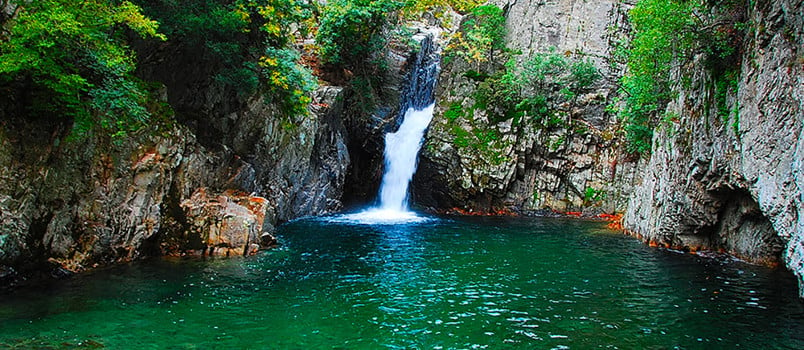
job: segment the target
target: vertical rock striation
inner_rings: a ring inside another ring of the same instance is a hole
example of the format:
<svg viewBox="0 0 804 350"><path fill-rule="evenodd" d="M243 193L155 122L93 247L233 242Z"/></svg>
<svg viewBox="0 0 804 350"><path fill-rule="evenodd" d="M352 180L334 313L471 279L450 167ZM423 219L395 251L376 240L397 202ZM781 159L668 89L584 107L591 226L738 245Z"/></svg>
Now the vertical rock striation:
<svg viewBox="0 0 804 350"><path fill-rule="evenodd" d="M212 68L199 64L193 50L180 44L137 43L138 55L143 58L137 74L145 80L160 82L163 86L153 97L155 105L170 105L177 115L162 115L146 128L116 140L96 135L67 141L71 126L68 118L28 114L25 85L0 98L0 282L3 286L34 272L49 271L56 275L150 255L179 254L242 255L274 242L271 234L276 224L302 216L323 214L341 209L348 168L352 170L350 186L369 183L364 164L373 160L357 157L358 165L350 168L353 154L370 154L365 145L378 142L377 154L381 163L383 131L393 128L408 60L417 58L404 49L391 52L392 68L387 73L381 103L370 114L363 114L360 94L337 86L323 86L313 93L309 115L292 119L284 115L266 97L238 95L236 88L215 80ZM377 123L365 123L364 115ZM415 36L420 41L429 35ZM350 150L347 146L362 145Z"/></svg>
<svg viewBox="0 0 804 350"><path fill-rule="evenodd" d="M693 248L721 249L751 261L770 263L783 262L799 277L800 286L804 287L804 208L802 201L804 146L802 127L804 120L804 38L804 6L800 0L755 1L747 13L752 26L743 42L741 68L737 93L728 96L728 105L732 111L726 118L718 115L713 79L698 61L684 70L697 72L691 83L667 109L678 116L678 120L660 127L653 140L653 153L644 174L642 183L637 187L625 218L626 229L655 244Z"/></svg>
<svg viewBox="0 0 804 350"><path fill-rule="evenodd" d="M379 79L383 84L368 90L353 81L351 90L346 91L342 117L347 130L349 142L348 147L351 161L344 190L344 200L347 204L364 205L377 197L383 170L383 157L385 133L396 131L401 123L405 112L415 100L423 100L432 95L431 89L420 89L436 72L437 66L433 61L438 59L438 46L435 42L440 30L432 26L418 25L411 28L414 32L411 38L419 48L413 52L407 44L392 44L386 58L388 65ZM416 72L417 68L432 70L429 75Z"/></svg>
<svg viewBox="0 0 804 350"><path fill-rule="evenodd" d="M92 136L72 140L64 139L70 128L68 119L25 114L25 94L11 94L0 101L0 200L0 270L6 282L32 271L53 271L57 274L150 255L193 253L239 255L254 252L260 245L273 243L270 233L277 221L337 210L348 163L344 128L337 117L340 88L324 87L317 92L313 113L300 124L290 127L277 117L272 105L255 98L231 115L223 115L235 126L224 137L225 143L204 147L186 126L167 121L157 122L123 139Z"/></svg>

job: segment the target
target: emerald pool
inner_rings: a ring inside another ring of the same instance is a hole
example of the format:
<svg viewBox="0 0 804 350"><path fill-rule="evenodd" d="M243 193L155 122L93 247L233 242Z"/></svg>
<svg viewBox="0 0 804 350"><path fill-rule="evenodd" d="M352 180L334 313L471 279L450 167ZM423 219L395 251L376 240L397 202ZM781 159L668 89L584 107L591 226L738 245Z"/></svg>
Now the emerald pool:
<svg viewBox="0 0 804 350"><path fill-rule="evenodd" d="M390 225L364 225L331 217L303 219L283 225L278 230L279 247L251 257L223 259L155 259L92 271L61 281L0 296L0 348L221 349L453 349L804 349L804 303L797 297L794 277L784 270L750 265L727 258L710 258L650 248L633 239L611 231L601 222L553 218L484 218L440 217L417 223Z"/></svg>

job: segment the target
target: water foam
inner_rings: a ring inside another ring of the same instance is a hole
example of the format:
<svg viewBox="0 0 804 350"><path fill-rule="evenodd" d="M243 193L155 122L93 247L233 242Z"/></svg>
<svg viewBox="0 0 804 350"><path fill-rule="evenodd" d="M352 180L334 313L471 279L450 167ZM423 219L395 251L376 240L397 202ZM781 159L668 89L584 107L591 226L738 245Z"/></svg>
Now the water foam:
<svg viewBox="0 0 804 350"><path fill-rule="evenodd" d="M421 216L414 212L410 211L389 210L380 208L372 208L359 212L355 213L338 215L324 218L327 221L337 223L375 225L385 225L410 224L426 222L432 220L432 218Z"/></svg>
<svg viewBox="0 0 804 350"><path fill-rule="evenodd" d="M406 112L398 131L384 135L386 143L384 152L385 170L380 187L379 206L361 212L330 217L329 221L336 222L370 224L402 224L423 222L429 219L409 210L408 199L408 189L417 165L418 153L423 143L424 134L433 116L434 104L431 104L422 109L409 108Z"/></svg>

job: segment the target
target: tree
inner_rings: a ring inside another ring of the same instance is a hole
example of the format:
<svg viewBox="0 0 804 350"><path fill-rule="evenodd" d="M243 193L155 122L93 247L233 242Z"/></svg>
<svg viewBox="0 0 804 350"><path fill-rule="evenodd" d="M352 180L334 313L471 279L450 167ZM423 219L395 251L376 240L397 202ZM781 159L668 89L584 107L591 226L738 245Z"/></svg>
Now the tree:
<svg viewBox="0 0 804 350"><path fill-rule="evenodd" d="M484 5L473 8L467 20L463 23L462 28L453 38L447 48L448 53L460 55L471 62L490 62L494 63L497 57L497 53L504 52L506 49L505 34L506 36L505 22L506 20L503 14L503 10L495 5Z"/></svg>
<svg viewBox="0 0 804 350"><path fill-rule="evenodd" d="M305 35L309 21L312 17L310 5L301 0L188 0L178 3L174 0L162 0L150 1L140 0L144 11L160 22L162 29L174 44L192 48L192 52L201 52L194 58L211 71L211 79L234 89L242 97L248 97L259 91L265 96L267 101L277 104L286 117L293 117L307 113L307 106L310 102L309 93L316 88L317 84L309 69L300 63L300 55L292 46L296 41L296 34Z"/></svg>
<svg viewBox="0 0 804 350"><path fill-rule="evenodd" d="M132 75L135 66L133 54L125 44L124 29L130 30L144 38L166 39L157 32L157 23L142 15L139 7L128 1L90 0L85 1L51 0L32 0L19 6L16 16L2 24L8 28L8 34L0 43L0 84L6 84L14 80L27 79L32 82L34 93L33 112L62 114L74 118L76 130L84 131L93 126L99 126L118 133L147 121L149 114L144 106L145 93L141 85Z"/></svg>

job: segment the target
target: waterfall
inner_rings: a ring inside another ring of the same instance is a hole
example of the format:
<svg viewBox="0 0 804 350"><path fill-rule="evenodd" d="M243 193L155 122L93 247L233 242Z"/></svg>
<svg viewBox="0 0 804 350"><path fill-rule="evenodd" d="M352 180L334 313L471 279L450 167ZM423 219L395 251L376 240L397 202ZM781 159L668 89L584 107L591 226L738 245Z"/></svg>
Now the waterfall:
<svg viewBox="0 0 804 350"><path fill-rule="evenodd" d="M417 165L417 157L422 144L424 134L433 116L434 103L421 110L417 110L413 107L407 109L398 131L386 134L384 155L385 161L385 169L380 189L380 209L389 211L404 212L408 210L408 189Z"/></svg>
<svg viewBox="0 0 804 350"><path fill-rule="evenodd" d="M439 70L440 57L437 52L432 33L422 37L420 50L413 61L412 68L407 77L407 83L400 102L399 129L395 132L389 132L385 136L384 163L385 167L380 188L379 198L380 202L379 209L388 212L408 212L408 189L416 168L418 154L423 142L425 132L433 116L434 102L434 92Z"/></svg>
<svg viewBox="0 0 804 350"><path fill-rule="evenodd" d="M339 221L357 222L367 224L381 224L411 222L427 220L408 210L408 189L416 168L418 154L423 142L425 132L433 116L435 86L438 75L440 58L434 40L435 34L425 33L419 37L421 48L410 64L411 69L406 77L406 84L401 96L400 111L395 126L399 129L385 134L384 171L379 193L379 205L375 208L334 219Z"/></svg>

